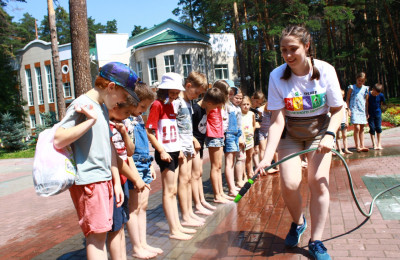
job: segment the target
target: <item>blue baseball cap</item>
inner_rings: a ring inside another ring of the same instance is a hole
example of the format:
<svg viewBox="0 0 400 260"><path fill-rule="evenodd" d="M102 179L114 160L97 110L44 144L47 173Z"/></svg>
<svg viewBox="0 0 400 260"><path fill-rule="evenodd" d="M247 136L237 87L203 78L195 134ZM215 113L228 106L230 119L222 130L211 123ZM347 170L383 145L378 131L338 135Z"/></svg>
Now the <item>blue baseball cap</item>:
<svg viewBox="0 0 400 260"><path fill-rule="evenodd" d="M125 64L118 62L110 62L101 67L100 70L99 75L104 78L113 82L118 85L122 87L135 99L139 102L140 100L135 92L135 83L137 82L138 78L137 74Z"/></svg>

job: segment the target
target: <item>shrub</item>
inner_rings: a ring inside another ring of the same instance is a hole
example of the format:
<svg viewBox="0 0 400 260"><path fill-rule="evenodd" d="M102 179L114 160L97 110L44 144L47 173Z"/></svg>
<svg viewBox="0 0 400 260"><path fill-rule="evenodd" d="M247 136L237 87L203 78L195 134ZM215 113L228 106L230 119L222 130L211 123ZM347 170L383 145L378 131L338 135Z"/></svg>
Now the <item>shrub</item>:
<svg viewBox="0 0 400 260"><path fill-rule="evenodd" d="M22 122L16 122L14 117L10 113L6 113L1 115L0 133L0 137L3 146L5 150L10 151L16 151L28 148L24 141L24 137L26 134L25 127Z"/></svg>

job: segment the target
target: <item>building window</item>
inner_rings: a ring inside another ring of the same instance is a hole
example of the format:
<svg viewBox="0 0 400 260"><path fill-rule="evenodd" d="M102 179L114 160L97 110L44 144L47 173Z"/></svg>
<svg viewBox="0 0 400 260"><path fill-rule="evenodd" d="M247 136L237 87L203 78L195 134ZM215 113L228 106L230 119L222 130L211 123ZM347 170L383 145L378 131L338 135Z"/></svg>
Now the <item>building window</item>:
<svg viewBox="0 0 400 260"><path fill-rule="evenodd" d="M201 73L205 73L205 63L204 56L201 54L199 54L198 57L199 70Z"/></svg>
<svg viewBox="0 0 400 260"><path fill-rule="evenodd" d="M137 62L137 67L138 77L142 80L143 80L142 65L142 63L141 62Z"/></svg>
<svg viewBox="0 0 400 260"><path fill-rule="evenodd" d="M183 54L182 57L182 61L184 73L184 78L187 78L189 74L192 70L191 62L190 57L191 56L187 54Z"/></svg>
<svg viewBox="0 0 400 260"><path fill-rule="evenodd" d="M34 100L33 91L32 82L31 71L30 69L26 69L25 71L26 79L27 90L28 104L29 106L33 106L34 104Z"/></svg>
<svg viewBox="0 0 400 260"><path fill-rule="evenodd" d="M35 70L37 82L38 100L38 104L40 105L44 103L43 87L42 82L41 71L40 67L35 67Z"/></svg>
<svg viewBox="0 0 400 260"><path fill-rule="evenodd" d="M64 92L64 96L65 98L73 96L72 95L71 90L71 86L69 82L64 82L66 83L63 83Z"/></svg>
<svg viewBox="0 0 400 260"><path fill-rule="evenodd" d="M150 80L150 84L153 85L154 83L158 81L157 71L157 67L156 60L155 58L151 58L150 60L149 58L149 64Z"/></svg>
<svg viewBox="0 0 400 260"><path fill-rule="evenodd" d="M45 67L47 83L48 101L50 103L54 103L54 89L52 80L52 76L51 67L50 65L46 65Z"/></svg>
<svg viewBox="0 0 400 260"><path fill-rule="evenodd" d="M217 80L221 79L226 80L224 79L228 79L228 65L226 64L222 64L224 65L215 65L215 75Z"/></svg>
<svg viewBox="0 0 400 260"><path fill-rule="evenodd" d="M36 128L36 121L35 114L32 115L31 113L30 118L30 128L32 129Z"/></svg>
<svg viewBox="0 0 400 260"><path fill-rule="evenodd" d="M168 55L170 56L164 56L165 66L165 68L166 72L175 72L174 61L174 56L172 55Z"/></svg>

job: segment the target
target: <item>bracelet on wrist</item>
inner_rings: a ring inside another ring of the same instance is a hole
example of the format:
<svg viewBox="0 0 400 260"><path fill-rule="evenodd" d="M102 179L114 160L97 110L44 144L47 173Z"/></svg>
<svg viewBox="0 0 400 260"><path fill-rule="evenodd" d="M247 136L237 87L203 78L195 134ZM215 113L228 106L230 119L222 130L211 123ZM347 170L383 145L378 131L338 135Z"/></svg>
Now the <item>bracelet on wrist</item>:
<svg viewBox="0 0 400 260"><path fill-rule="evenodd" d="M333 136L334 139L336 137L336 134L333 132L331 131L327 131L326 130L325 135L329 135Z"/></svg>

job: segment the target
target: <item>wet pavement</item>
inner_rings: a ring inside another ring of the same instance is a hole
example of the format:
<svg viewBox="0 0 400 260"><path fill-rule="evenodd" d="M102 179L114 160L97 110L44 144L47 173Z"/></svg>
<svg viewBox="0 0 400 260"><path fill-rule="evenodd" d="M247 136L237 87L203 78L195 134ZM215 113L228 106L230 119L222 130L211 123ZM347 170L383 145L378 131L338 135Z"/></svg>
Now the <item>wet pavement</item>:
<svg viewBox="0 0 400 260"><path fill-rule="evenodd" d="M207 218L206 225L198 230L190 241L176 241L168 238L168 226L163 213L161 201L161 185L159 180L152 184L152 191L149 202L148 219L148 242L153 246L161 247L165 252L156 259L305 259L309 257L307 245L310 235L310 228L305 231L298 248L287 250L284 246L284 239L290 226L291 218L281 196L278 175L269 175L258 180L238 204L218 205L215 213ZM86 255L84 246L85 242L78 225L75 210L67 192L48 198L37 197L33 189L31 175L32 159L18 159L14 160L0 160L0 250L0 259L84 259ZM377 202L389 206L389 210L393 217L382 217L380 210L377 206L371 218L367 218L360 214L354 202L349 189L349 183L342 162L335 158L331 166L330 183L331 204L324 232L324 243L333 259L400 259L400 234L399 205L400 189L395 190L389 195ZM372 194L384 186L396 183L400 174L400 127L383 131L382 136L384 149L379 151L374 150L345 156L352 174L356 193L364 210L368 211ZM212 201L212 192L209 180L209 163L206 158L203 178L207 200ZM305 177L300 193L302 193L305 216L309 220L309 194ZM132 247L127 237L128 249L128 259L131 259ZM369 135L365 137L366 145L370 147ZM349 137L349 146L353 147L353 137ZM387 198L395 201L388 203ZM391 181L387 185L387 177ZM367 178L366 183L362 180Z"/></svg>

